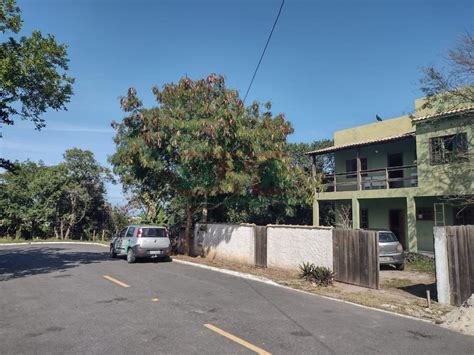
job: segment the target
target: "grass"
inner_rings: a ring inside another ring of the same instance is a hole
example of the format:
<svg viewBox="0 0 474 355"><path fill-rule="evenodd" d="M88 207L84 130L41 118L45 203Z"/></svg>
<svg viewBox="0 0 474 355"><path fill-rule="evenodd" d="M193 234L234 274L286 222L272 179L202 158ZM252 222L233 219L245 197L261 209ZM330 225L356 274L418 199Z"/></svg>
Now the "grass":
<svg viewBox="0 0 474 355"><path fill-rule="evenodd" d="M0 237L0 244L6 244L27 243L48 242L93 242L107 245L110 242L107 240L103 241L99 240L94 241L90 240L76 240L74 239L62 240L54 238L49 238L43 239L39 238L27 239L18 238L6 237Z"/></svg>
<svg viewBox="0 0 474 355"><path fill-rule="evenodd" d="M407 256L406 263L406 270L420 272L435 273L435 263L434 259L429 257L418 254L410 254Z"/></svg>
<svg viewBox="0 0 474 355"><path fill-rule="evenodd" d="M381 287L384 288L402 288L407 287L413 284L413 283L411 280L403 278L392 278L388 280L387 280L381 284Z"/></svg>

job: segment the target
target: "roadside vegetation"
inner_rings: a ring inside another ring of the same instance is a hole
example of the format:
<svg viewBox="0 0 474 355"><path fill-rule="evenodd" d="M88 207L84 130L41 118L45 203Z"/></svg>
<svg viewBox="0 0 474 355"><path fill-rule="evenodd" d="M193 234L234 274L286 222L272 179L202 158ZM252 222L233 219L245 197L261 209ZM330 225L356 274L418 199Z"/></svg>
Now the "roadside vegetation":
<svg viewBox="0 0 474 355"><path fill-rule="evenodd" d="M435 274L435 262L434 258L420 254L414 253L409 253L406 257L406 268L408 271L425 272Z"/></svg>
<svg viewBox="0 0 474 355"><path fill-rule="evenodd" d="M130 88L120 102L126 116L119 122L114 122L116 150L110 160L125 189L136 197L140 203L147 205L147 210L157 212L164 210L168 224L177 228L185 227L185 251L189 252L189 242L194 224L197 220L218 222L275 223L286 223L311 224L311 207L314 191L320 180L311 178L309 162L304 154L310 147L320 147L330 145L330 141L315 142L312 146L288 144L287 137L294 131L290 123L282 113L272 114L270 102L263 104L254 102L246 107L237 91L227 88L223 76L211 74L206 78L195 80L185 77L177 83L165 84L161 89L154 86L152 90L156 98L156 106L145 109L134 88ZM331 169L333 164L329 161L319 160L320 171Z"/></svg>
<svg viewBox="0 0 474 355"><path fill-rule="evenodd" d="M29 161L13 163L14 171L6 171L0 175L0 236L21 240L44 239L53 237L60 240L76 239L95 240L109 239L112 233L128 223L128 218L123 210L108 203L106 199L105 183L111 180L110 172L96 161L92 152L75 148L65 151L63 162L52 166L46 166L41 162L37 163Z"/></svg>

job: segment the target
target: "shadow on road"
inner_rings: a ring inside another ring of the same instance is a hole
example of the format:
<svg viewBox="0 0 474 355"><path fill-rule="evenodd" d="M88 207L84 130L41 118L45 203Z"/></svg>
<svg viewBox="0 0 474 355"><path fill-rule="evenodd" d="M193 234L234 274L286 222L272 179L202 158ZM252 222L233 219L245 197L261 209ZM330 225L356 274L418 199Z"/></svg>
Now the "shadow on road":
<svg viewBox="0 0 474 355"><path fill-rule="evenodd" d="M81 265L112 261L108 256L108 252L82 251L77 251L56 247L24 248L9 247L6 249L0 249L0 281L6 281L19 278L74 268Z"/></svg>

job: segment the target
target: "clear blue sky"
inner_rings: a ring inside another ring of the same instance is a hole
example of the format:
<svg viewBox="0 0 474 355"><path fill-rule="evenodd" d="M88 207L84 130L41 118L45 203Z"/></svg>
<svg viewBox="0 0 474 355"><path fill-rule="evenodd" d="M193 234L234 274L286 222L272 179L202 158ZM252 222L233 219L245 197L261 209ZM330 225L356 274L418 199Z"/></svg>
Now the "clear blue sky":
<svg viewBox="0 0 474 355"><path fill-rule="evenodd" d="M1 156L15 160L42 160L48 165L61 161L64 150L74 147L92 150L101 163L107 164L107 156L114 152L113 133L109 123L122 117L118 98L131 86L135 87L147 106L153 105L152 86L175 81L186 74L193 79L203 77L213 72L225 75L228 85L244 94L280 4L280 0L181 0L170 1L80 0L18 0L24 19L23 34L36 29L55 35L58 41L69 45L70 74L76 78L75 93L66 112L49 112L44 115L48 126L40 132L34 131L31 123L21 122L12 127L3 127L3 137L0 141ZM462 33L473 28L474 1L370 0L350 1L287 0L275 32L247 101L271 101L275 112L283 112L292 123L295 130L289 141L303 142L332 137L332 131L374 121L375 113L383 117L397 116L412 111L414 99L421 96L419 89L420 67L430 65L443 66L447 50L454 45ZM109 189L110 201L119 202L121 198L120 186Z"/></svg>

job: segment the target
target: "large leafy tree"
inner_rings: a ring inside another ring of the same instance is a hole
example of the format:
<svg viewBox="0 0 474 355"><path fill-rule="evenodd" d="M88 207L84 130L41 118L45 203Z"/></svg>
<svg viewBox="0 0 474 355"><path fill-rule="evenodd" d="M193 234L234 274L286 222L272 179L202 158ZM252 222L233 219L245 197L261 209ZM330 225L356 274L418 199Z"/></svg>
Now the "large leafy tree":
<svg viewBox="0 0 474 355"><path fill-rule="evenodd" d="M34 31L29 37L17 35L21 29L22 23L20 12L15 0L0 0L0 31L4 40L0 43L0 124L13 125L16 117L32 121L36 129L40 129L45 126L45 122L41 115L50 108L55 110L66 109L66 104L71 99L73 79L67 75L68 66L67 49L66 45L57 43L53 35L44 36L38 31ZM12 169L12 167L7 160L0 158L0 167Z"/></svg>
<svg viewBox="0 0 474 355"><path fill-rule="evenodd" d="M224 199L248 194L265 195L279 193L288 174L287 156L284 149L287 137L293 130L282 114L272 116L269 103L264 107L257 103L245 107L237 92L226 87L224 77L211 74L207 78L195 81L185 77L177 83L166 84L163 89L153 88L158 105L148 109L144 108L134 89L129 89L127 97L121 98L121 106L128 115L119 123L112 123L117 131L115 139L117 150L110 160L125 185L158 196L172 196L184 201L186 212L186 240L190 240L194 212L202 208L220 204Z"/></svg>
<svg viewBox="0 0 474 355"><path fill-rule="evenodd" d="M102 167L95 159L92 152L74 148L64 153L64 161L57 165L51 166L46 166L42 163L36 163L28 161L23 163L16 162L17 169L13 172L7 171L0 175L0 232L7 235L14 235L25 238L55 236L62 239L89 237L96 232L119 228L126 216L119 209L115 210L105 201L105 183L109 178L108 170Z"/></svg>
<svg viewBox="0 0 474 355"><path fill-rule="evenodd" d="M210 214L210 219L215 222L233 222L237 223L244 222L263 225L270 224L299 224L307 225L312 224L312 205L315 187L319 186L319 178L314 182L311 177L312 162L307 153L311 151L327 147L332 145L332 140L321 140L310 143L286 143L285 148L288 158L287 163L290 171L289 178L285 180L285 186L281 193L271 196L245 196L234 199L228 201ZM330 156L319 156L317 162L317 172L332 173L334 168L334 159ZM332 213L325 208L321 208L324 216Z"/></svg>

